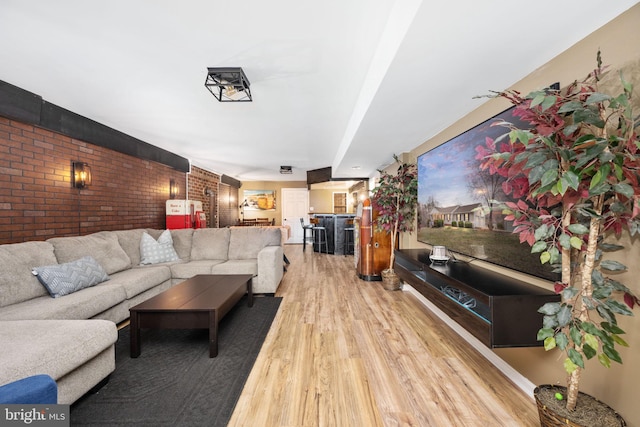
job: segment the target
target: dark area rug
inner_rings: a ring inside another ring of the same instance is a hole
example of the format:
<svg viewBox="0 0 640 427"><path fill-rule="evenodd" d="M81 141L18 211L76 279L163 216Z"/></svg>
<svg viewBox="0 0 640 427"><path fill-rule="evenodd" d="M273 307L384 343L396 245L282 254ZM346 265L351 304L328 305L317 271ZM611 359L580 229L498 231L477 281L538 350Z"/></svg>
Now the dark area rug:
<svg viewBox="0 0 640 427"><path fill-rule="evenodd" d="M222 320L219 327L219 352L216 358L208 358L208 330L142 330L141 335L141 355L135 359L130 358L129 347L129 326L120 330L116 348L116 368L107 384L96 393L87 395L71 406L71 426L226 426L280 304L281 297L255 297L253 307L247 307L246 296Z"/></svg>

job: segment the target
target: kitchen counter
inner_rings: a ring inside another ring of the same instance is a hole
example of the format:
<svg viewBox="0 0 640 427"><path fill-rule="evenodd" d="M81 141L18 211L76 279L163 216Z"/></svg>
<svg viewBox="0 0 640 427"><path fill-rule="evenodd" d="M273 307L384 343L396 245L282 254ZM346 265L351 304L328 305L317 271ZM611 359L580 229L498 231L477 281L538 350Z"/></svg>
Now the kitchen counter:
<svg viewBox="0 0 640 427"><path fill-rule="evenodd" d="M343 255L345 254L344 241L344 231L347 220L355 218L355 214L351 213L342 214L320 213L315 213L312 215L320 221L318 225L326 227L327 233L327 241L328 251L330 254ZM313 248L315 252L319 252L319 246L317 236L313 244ZM322 245L323 250L324 252L324 245Z"/></svg>

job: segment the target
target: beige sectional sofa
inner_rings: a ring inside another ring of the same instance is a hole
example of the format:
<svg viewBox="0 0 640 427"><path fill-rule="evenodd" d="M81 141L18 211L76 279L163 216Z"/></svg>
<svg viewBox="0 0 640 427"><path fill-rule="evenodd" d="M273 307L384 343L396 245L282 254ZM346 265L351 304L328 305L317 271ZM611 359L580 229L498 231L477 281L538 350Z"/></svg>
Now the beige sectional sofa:
<svg viewBox="0 0 640 427"><path fill-rule="evenodd" d="M85 236L53 238L45 241L0 245L0 349L0 385L34 374L48 374L57 381L59 403L72 403L108 376L115 368L114 344L117 339L116 324L129 318L129 308L197 274L253 274L253 292L269 294L275 293L283 275L283 252L280 230L247 227L236 229L194 229L171 230L172 245L179 260L142 266L140 243L145 232L157 240L164 230L141 229L101 232ZM31 271L36 267L57 266L75 261L86 256L94 258L110 278L106 281L54 299Z"/></svg>

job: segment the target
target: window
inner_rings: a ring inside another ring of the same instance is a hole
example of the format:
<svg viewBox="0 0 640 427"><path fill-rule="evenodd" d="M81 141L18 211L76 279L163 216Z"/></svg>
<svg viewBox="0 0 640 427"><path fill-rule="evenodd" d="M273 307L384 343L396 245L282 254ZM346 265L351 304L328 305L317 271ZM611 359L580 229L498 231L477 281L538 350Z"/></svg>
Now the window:
<svg viewBox="0 0 640 427"><path fill-rule="evenodd" d="M347 213L347 192L333 192L333 213Z"/></svg>

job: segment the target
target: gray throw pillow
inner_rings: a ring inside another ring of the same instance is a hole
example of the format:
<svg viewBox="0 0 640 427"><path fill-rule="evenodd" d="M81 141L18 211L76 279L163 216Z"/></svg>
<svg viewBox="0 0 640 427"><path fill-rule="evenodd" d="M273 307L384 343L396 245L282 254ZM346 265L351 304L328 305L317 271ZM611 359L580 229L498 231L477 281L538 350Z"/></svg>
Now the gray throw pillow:
<svg viewBox="0 0 640 427"><path fill-rule="evenodd" d="M110 279L108 275L96 260L93 257L87 256L77 260L62 264L36 267L32 269L32 272L47 290L52 297L57 298L103 282Z"/></svg>
<svg viewBox="0 0 640 427"><path fill-rule="evenodd" d="M141 264L155 264L165 262L177 261L180 260L173 246L172 236L170 230L165 230L159 237L157 241L150 235L146 232L144 232L141 238L140 244Z"/></svg>

